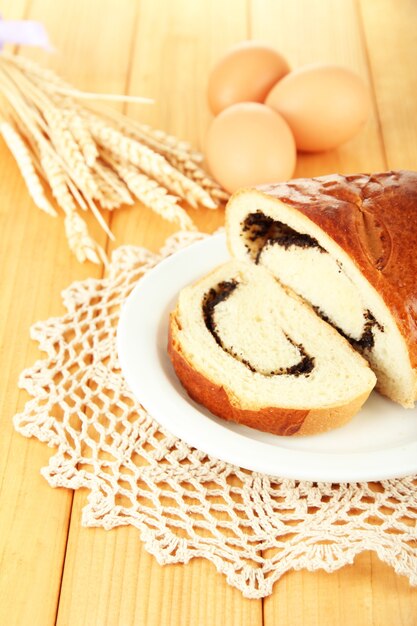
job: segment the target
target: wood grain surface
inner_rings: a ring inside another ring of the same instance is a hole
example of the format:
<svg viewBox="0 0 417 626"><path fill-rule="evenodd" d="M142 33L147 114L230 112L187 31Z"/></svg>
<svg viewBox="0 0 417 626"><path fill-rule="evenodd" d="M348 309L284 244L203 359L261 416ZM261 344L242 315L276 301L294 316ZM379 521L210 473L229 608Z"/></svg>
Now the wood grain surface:
<svg viewBox="0 0 417 626"><path fill-rule="evenodd" d="M88 493L50 488L39 473L53 451L35 440L27 440L13 431L11 419L28 397L16 387L19 372L40 357L36 344L29 340L28 329L33 322L63 313L59 292L73 280L102 275L102 267L78 264L67 249L62 222L39 212L28 197L15 163L1 141L0 146L0 329L2 380L0 395L0 626L22 626L168 626L258 625L279 626L417 626L417 591L369 552L361 554L354 563L331 575L323 572L289 572L275 586L273 594L263 601L243 599L208 562L196 558L187 565L160 566L142 547L135 528L126 527L108 531L81 527L81 513ZM417 3L411 0L185 0L0 0L0 12L4 18L30 18L44 21L57 52L52 55L26 48L23 53L52 67L83 89L147 95L156 99L153 106L131 105L126 109L130 115L175 134L202 149L210 116L204 95L210 66L232 44L248 37L272 43L287 56L293 66L318 61L341 63L359 72L371 87L373 116L358 136L335 152L299 157L296 175L310 176L332 172L352 172L399 168L417 169L417 74L414 67L417 50ZM155 251L175 229L140 205L107 216L117 241L110 244L91 220L90 228L108 250L123 243L144 245ZM210 232L223 223L223 212L189 209L200 229Z"/></svg>

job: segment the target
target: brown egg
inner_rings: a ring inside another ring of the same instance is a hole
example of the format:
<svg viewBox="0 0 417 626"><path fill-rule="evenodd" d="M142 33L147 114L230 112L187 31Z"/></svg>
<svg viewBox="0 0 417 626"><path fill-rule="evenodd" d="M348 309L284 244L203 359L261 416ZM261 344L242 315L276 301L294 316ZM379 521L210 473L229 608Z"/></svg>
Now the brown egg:
<svg viewBox="0 0 417 626"><path fill-rule="evenodd" d="M239 103L225 109L213 121L209 129L206 141L206 157L210 168L215 178L231 193L240 187L251 186L263 183L288 180L293 175L296 161L296 149L294 139L288 126L281 116L270 108L258 103Z"/></svg>
<svg viewBox="0 0 417 626"><path fill-rule="evenodd" d="M292 130L298 149L311 152L327 150L335 148L354 136L365 122L370 114L370 98L368 90L361 78L349 69L334 65L317 64L305 66L290 73L274 86L264 102L283 116Z"/></svg>
<svg viewBox="0 0 417 626"><path fill-rule="evenodd" d="M238 44L231 49L217 62L210 75L208 85L208 99L210 108L215 115L230 105L243 101L263 102L269 91L277 81L290 71L287 61L275 50L270 46L254 41L246 41Z"/></svg>

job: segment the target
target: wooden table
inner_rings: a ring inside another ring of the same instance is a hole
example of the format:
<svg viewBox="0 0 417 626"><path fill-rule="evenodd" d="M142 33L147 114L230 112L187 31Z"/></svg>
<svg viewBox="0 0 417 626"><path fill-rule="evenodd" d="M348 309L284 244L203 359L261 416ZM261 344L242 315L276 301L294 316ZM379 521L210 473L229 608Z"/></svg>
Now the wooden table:
<svg viewBox="0 0 417 626"><path fill-rule="evenodd" d="M81 528L81 512L87 493L50 488L39 473L52 451L36 440L27 440L13 431L11 419L28 397L17 389L18 373L40 356L36 344L29 340L28 329L33 322L63 312L59 291L76 279L102 275L102 267L78 264L68 251L61 218L53 220L36 209L27 194L14 161L2 142L0 146L0 214L1 306L0 317L2 370L0 428L0 624L25 626L182 625L346 626L415 626L417 622L417 591L369 552L359 556L354 564L333 574L300 572L287 573L275 586L273 595L263 601L243 599L208 562L196 559L189 564L161 567L143 548L134 527L109 531ZM52 66L82 89L149 95L157 100L153 107L130 105L128 113L201 146L210 117L204 97L208 72L215 59L230 45L242 39L255 38L272 43L288 57L293 66L320 60L341 63L358 71L372 87L373 117L358 137L335 152L298 158L297 176L417 167L417 86L416 59L417 5L415 0L75 0L1 0L0 11L5 18L26 18L43 20L58 51L52 56L26 49L24 53ZM91 228L107 248L127 242L157 249L173 229L143 206L119 211L108 218L118 241L111 245L91 221ZM223 222L223 212L191 211L201 229L211 231Z"/></svg>

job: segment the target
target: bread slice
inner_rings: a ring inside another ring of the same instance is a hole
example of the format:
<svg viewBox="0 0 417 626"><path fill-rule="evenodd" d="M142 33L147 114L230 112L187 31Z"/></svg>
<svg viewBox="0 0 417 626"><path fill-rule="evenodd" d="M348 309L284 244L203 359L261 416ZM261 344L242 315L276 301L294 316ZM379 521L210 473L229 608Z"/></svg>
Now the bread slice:
<svg viewBox="0 0 417 626"><path fill-rule="evenodd" d="M311 179L302 179L240 191L232 197L227 207L226 224L229 249L233 256L265 267L284 284L290 287L312 305L318 315L331 324L368 360L378 379L377 390L406 407L413 407L417 396L417 172L398 171L379 174L346 176L334 175Z"/></svg>
<svg viewBox="0 0 417 626"><path fill-rule="evenodd" d="M170 317L169 353L177 375L190 396L220 417L279 435L312 434L325 431L343 424L358 411L374 387L376 379L366 362L331 326L321 320L308 305L280 285L267 270L249 263L232 260L216 269L193 285L181 290L177 307Z"/></svg>

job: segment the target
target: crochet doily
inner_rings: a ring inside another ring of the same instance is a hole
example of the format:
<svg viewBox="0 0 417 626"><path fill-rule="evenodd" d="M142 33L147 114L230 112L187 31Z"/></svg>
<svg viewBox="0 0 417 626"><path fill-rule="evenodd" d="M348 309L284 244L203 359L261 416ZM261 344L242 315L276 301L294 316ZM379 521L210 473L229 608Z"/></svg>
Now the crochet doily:
<svg viewBox="0 0 417 626"><path fill-rule="evenodd" d="M365 550L373 550L398 573L406 575L412 584L417 585L417 476L372 483L333 484L286 480L244 470L217 460L189 446L162 428L134 399L120 372L115 344L115 338L120 306L140 278L165 256L204 235L180 232L170 238L158 255L139 247L123 246L115 251L107 278L76 282L63 293L66 315L35 324L30 332L47 356L22 373L19 383L32 397L14 420L15 429L27 437L35 437L57 449L42 473L50 485L75 489L86 487L91 491L81 520L85 526L101 526L106 529L129 524L135 526L147 550L155 556L160 564L188 561L196 556L209 559L245 597L260 598L270 594L274 583L289 569L323 569L329 572L353 562L355 555Z"/></svg>

